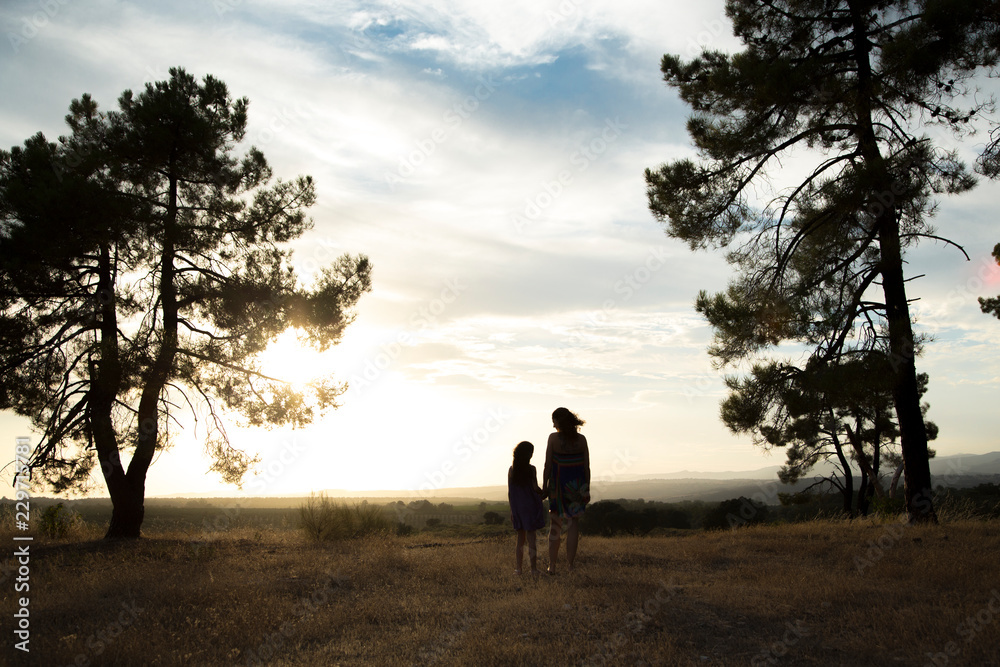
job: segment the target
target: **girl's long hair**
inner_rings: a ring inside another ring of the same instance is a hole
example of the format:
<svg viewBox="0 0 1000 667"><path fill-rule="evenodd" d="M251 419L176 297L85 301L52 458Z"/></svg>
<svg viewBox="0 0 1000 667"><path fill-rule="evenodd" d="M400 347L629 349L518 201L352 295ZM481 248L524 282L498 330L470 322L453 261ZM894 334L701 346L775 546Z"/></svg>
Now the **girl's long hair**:
<svg viewBox="0 0 1000 667"><path fill-rule="evenodd" d="M566 408L560 407L555 410L552 414L552 418L557 430L564 445L568 447L576 444L578 440L578 434L577 429L586 422L577 416L577 415Z"/></svg>
<svg viewBox="0 0 1000 667"><path fill-rule="evenodd" d="M530 460L533 454L534 448L533 444L527 441L522 441L513 449L513 462L510 473L510 481L517 486L533 486L537 484L537 480L530 465Z"/></svg>

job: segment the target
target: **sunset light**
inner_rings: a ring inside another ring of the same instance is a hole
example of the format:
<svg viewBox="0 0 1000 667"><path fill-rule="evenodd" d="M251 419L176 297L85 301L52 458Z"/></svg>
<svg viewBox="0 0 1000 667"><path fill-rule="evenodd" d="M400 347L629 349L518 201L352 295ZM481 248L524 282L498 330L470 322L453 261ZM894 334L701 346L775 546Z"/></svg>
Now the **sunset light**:
<svg viewBox="0 0 1000 667"><path fill-rule="evenodd" d="M0 13L0 455L4 665L906 665L997 664L1000 624L995 557L1000 548L1000 225L1000 0L343 0L3 1Z"/></svg>

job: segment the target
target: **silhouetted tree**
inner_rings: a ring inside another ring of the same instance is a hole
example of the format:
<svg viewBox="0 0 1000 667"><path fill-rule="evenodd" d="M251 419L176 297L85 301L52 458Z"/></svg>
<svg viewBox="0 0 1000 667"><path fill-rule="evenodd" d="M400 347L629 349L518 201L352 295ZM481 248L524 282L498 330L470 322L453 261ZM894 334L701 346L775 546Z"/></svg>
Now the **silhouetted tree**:
<svg viewBox="0 0 1000 667"><path fill-rule="evenodd" d="M964 134L991 104L987 101L962 109L974 75L997 62L998 4L966 0L873 1L869 0L728 0L726 10L745 49L733 55L707 51L689 63L669 54L662 59L663 77L695 111L687 126L701 160L682 159L646 172L650 209L667 227L667 233L697 248L726 247L738 275L725 294L699 296L698 306L715 328L716 340L711 352L722 365L749 359L787 339L808 345L816 362L832 362L881 347L888 351L892 375L892 391L905 467L907 513L912 521L934 521L927 442L914 359L919 342L913 334L903 268L904 250L921 239L940 239L928 223L935 194L966 192L976 183L956 154L937 148L920 129L938 123ZM784 157L800 158L804 176L766 194Z"/></svg>
<svg viewBox="0 0 1000 667"><path fill-rule="evenodd" d="M900 435L892 411L891 369L884 355L873 353L866 357L858 357L840 364L807 364L804 368L777 362L755 366L748 377L727 377L730 395L723 401L721 413L723 421L734 433L750 433L755 444L765 449L780 447L786 449L787 461L778 474L783 483L793 483L803 478L820 462L834 462L835 472L814 484L829 483L841 493L844 513L866 513L872 496L883 494L879 471L883 461L891 458L890 448ZM862 473L855 503L852 459ZM925 422L929 440L937 436L936 424ZM921 396L926 392L927 376L918 375ZM928 407L926 403L921 406L925 414Z"/></svg>
<svg viewBox="0 0 1000 667"><path fill-rule="evenodd" d="M617 532L622 532L625 525L626 510L618 503L604 500L591 504L584 515L580 527L581 532L586 535L598 535L608 537L612 536Z"/></svg>
<svg viewBox="0 0 1000 667"><path fill-rule="evenodd" d="M338 341L360 296L371 288L368 258L343 255L308 289L300 285L285 245L312 226L304 211L316 200L312 178L271 182L272 173L262 153L251 146L241 158L233 153L246 132L248 100L232 100L224 83L208 75L200 84L182 69L170 69L170 80L147 85L140 94L122 93L117 111L102 113L88 94L72 103L67 120L72 132L54 145L39 134L0 157L0 407L30 417L42 436L29 464L60 492L83 484L99 463L114 506L107 537L139 537L144 511L145 476L155 455L167 446L182 407L203 410L207 425L206 447L215 469L228 482L238 482L255 460L229 443L223 413L241 414L248 425L304 424L332 405L344 388L326 377L303 389L263 374L257 357L279 333L294 327L319 348ZM131 454L126 470L121 454Z"/></svg>

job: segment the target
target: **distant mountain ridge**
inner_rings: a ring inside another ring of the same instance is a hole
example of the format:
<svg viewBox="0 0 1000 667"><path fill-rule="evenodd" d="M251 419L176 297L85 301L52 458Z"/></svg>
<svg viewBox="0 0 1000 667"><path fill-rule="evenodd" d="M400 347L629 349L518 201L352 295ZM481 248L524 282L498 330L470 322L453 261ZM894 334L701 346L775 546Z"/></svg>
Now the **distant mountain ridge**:
<svg viewBox="0 0 1000 667"><path fill-rule="evenodd" d="M620 481L665 480L682 480L687 479L710 480L755 479L768 479L775 478L780 467L776 465L747 471L729 471L713 472L684 470L675 472L650 474L624 475L619 476Z"/></svg>
<svg viewBox="0 0 1000 667"><path fill-rule="evenodd" d="M1000 451L980 455L962 454L931 458L930 465L932 476L979 475L989 475L1000 474ZM653 474L648 473L633 475L623 475L619 477L622 481L695 479L702 480L772 479L776 478L781 466L775 465L748 471L725 471L721 472L683 471ZM825 466L817 466L816 472L820 477L835 468L831 463ZM854 472L860 472L855 467Z"/></svg>
<svg viewBox="0 0 1000 667"><path fill-rule="evenodd" d="M777 477L778 465L749 471L715 472L685 471L658 474L654 473L617 476L614 481L601 481L599 476L595 476L593 492L594 500L625 498L673 502L696 500L715 502L741 496L764 500L768 504L778 504L778 493L792 493L803 490L834 469L831 465L819 468L809 478L792 485L781 484ZM956 455L931 459L932 481L935 485L967 487L987 482L1000 483L1000 451L981 455ZM492 501L506 500L507 488L499 486L444 488L421 492L395 492L414 499L424 498L434 501L446 498L474 498ZM376 496L393 496L394 492L383 490L360 492L337 490L327 490L327 496L357 498ZM855 470L856 479L860 472Z"/></svg>
<svg viewBox="0 0 1000 667"><path fill-rule="evenodd" d="M943 457L936 457L930 460L930 465L932 476L941 477L947 477L961 475L995 475L1000 474L1000 452L993 452L981 455L970 455L966 454Z"/></svg>
<svg viewBox="0 0 1000 667"><path fill-rule="evenodd" d="M777 478L778 465L746 471L707 472L701 471L682 471L666 473L648 473L617 476L614 481L601 481L596 475L593 494L595 500L625 498L677 502L688 500L719 501L741 496L763 498L770 504L777 504L777 494L802 490L834 469L832 465L817 467L811 477L794 485L782 485ZM931 458L932 483L936 486L968 487L987 482L1000 483L1000 451L979 455L963 454ZM409 500L427 499L438 503L442 499L470 499L492 501L505 501L507 497L506 485L476 487L453 487L422 491L381 489L361 491L330 489L321 492L332 498L389 498ZM189 494L179 493L159 498L190 498L220 496L225 494Z"/></svg>
<svg viewBox="0 0 1000 667"><path fill-rule="evenodd" d="M781 466L771 466L754 470L716 473L684 471L674 473L637 475L630 479L595 485L594 499L637 498L667 502L681 502L687 500L720 501L741 496L762 500L767 504L777 504L779 493L793 493L806 489L818 479L833 473L834 467L831 463L815 467L809 477L794 484L781 484L776 475ZM981 455L953 455L930 459L933 486L969 487L984 483L1000 483L1000 451ZM861 473L854 468L855 484Z"/></svg>

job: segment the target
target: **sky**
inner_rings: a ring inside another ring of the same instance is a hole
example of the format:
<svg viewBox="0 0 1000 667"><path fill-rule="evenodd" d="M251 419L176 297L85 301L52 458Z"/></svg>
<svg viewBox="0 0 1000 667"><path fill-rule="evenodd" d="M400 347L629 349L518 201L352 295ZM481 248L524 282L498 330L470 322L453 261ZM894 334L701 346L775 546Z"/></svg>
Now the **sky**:
<svg viewBox="0 0 1000 667"><path fill-rule="evenodd" d="M647 209L643 169L694 153L684 127L688 109L662 81L658 63L665 52L693 58L704 48L737 50L721 1L403 1L215 0L211 2L11 1L0 7L0 147L16 146L40 130L51 140L67 132L63 119L72 100L88 92L105 109L113 109L121 92L167 78L170 66L224 80L233 96L251 100L247 143L262 149L278 177L311 174L318 185L313 229L295 243L296 268L306 280L343 252L368 254L373 264L374 289L360 300L356 318L339 346L322 354L303 349L288 335L269 354L267 367L296 382L329 371L350 384L339 408L303 429L230 430L234 443L260 455L261 462L240 488L220 483L203 451L204 422L185 418L186 428L156 460L147 477L147 494L289 495L329 489L398 491L430 498L441 488L503 485L514 445L525 439L536 444L535 466L541 468L553 409L564 405L585 420L595 482L684 471L747 471L784 463L783 451L764 452L726 430L718 416L725 371L714 368L706 352L712 332L692 307L698 290L724 290L731 273L720 252L696 252L668 237ZM975 297L1000 294L1000 272L988 254L1000 237L995 220L998 185L986 181L970 194L940 201L936 227L968 251L971 261L944 244L924 243L908 255L909 291L920 331L933 335L917 367L930 374L929 417L939 425L938 455L997 451L1000 322L981 313ZM15 436L32 436L25 419L3 413L0 424L0 449L12 461ZM961 148L971 152L982 139L972 137ZM103 480L95 479L94 494L105 494Z"/></svg>

